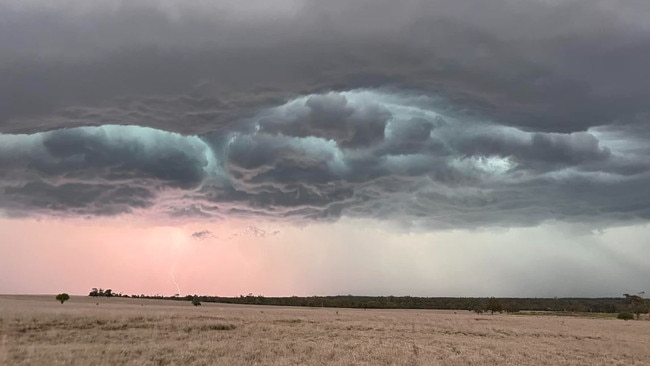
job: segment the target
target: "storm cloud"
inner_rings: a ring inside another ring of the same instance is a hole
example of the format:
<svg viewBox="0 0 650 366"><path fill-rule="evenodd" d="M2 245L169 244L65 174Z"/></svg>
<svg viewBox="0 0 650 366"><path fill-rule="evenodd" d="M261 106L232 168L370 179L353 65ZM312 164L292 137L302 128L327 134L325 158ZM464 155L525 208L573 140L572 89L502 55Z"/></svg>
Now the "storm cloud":
<svg viewBox="0 0 650 366"><path fill-rule="evenodd" d="M628 135L595 128L580 133L532 132L456 113L441 114L437 108L441 100L417 94L375 90L354 91L303 96L239 121L235 127L199 136L187 136L135 126L82 127L27 135L2 135L3 209L9 215L21 216L33 214L102 215L149 211L174 217L210 218L243 217L293 221L334 220L344 216L390 220L415 228L455 228L501 226L529 226L552 220L613 224L647 221L650 177L647 146L630 135L625 145L619 142Z"/></svg>
<svg viewBox="0 0 650 366"><path fill-rule="evenodd" d="M650 8L646 2L566 1L330 1L218 2L212 5L170 1L108 1L96 6L74 0L52 4L33 0L18 2L0 0L0 213L9 216L85 216L145 213L179 218L212 219L236 216L295 221L336 220L343 216L391 220L409 227L440 228L531 226L549 220L593 222L608 226L650 219L650 128L650 87L650 31L647 24Z"/></svg>
<svg viewBox="0 0 650 366"><path fill-rule="evenodd" d="M282 1L245 3L222 1L211 5L169 1L108 1L99 6L73 0L52 4L36 1L0 1L0 133L28 132L84 125L134 124L187 134L204 134L229 125L263 107L271 107L299 95L385 86L442 94L451 102L451 106L522 128L555 132L583 131L594 126L613 123L626 124L648 116L649 78L644 66L650 63L650 37L646 21L650 7L645 1L630 1L619 7L608 1L569 0L565 1L399 1Z"/></svg>

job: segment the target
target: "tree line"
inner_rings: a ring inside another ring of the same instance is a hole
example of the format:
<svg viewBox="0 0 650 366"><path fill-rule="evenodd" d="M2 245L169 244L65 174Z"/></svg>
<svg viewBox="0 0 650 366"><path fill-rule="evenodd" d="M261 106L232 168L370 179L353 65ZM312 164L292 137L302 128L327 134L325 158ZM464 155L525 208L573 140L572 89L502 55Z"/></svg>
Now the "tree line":
<svg viewBox="0 0 650 366"><path fill-rule="evenodd" d="M427 309L483 311L499 312L542 311L617 313L630 310L630 302L625 298L493 298L435 297L390 296L358 296L348 295L300 297L296 296L286 297L267 297L249 294L236 297L202 296L190 295L183 297L146 296L142 295L137 297L192 301L196 296L202 302L212 302L221 303L311 307L353 308L374 309ZM636 311L647 312L647 300L642 304L636 305Z"/></svg>
<svg viewBox="0 0 650 366"><path fill-rule="evenodd" d="M105 289L105 290L101 288L92 288L88 296L95 297L130 297L127 295L122 295L122 293L114 293L112 289Z"/></svg>
<svg viewBox="0 0 650 366"><path fill-rule="evenodd" d="M420 309L465 310L479 312L505 312L512 313L522 311L586 312L603 313L630 313L636 315L637 319L643 314L648 313L650 306L650 300L643 298L643 292L636 295L624 294L623 298L511 298L449 297L378 296L359 296L349 295L301 297L297 296L283 297L268 297L252 294L229 297L198 295L177 296L149 295L123 295L119 293L115 293L110 289L93 288L88 296L111 297L125 297L168 300L190 301L194 303L206 302L257 305L345 308L380 309Z"/></svg>

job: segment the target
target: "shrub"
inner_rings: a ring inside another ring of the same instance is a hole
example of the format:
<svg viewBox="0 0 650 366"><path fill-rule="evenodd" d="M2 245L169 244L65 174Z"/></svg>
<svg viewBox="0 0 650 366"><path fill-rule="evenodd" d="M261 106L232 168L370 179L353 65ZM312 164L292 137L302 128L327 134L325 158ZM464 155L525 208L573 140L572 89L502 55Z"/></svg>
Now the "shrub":
<svg viewBox="0 0 650 366"><path fill-rule="evenodd" d="M622 312L618 314L617 318L619 319L626 320L630 320L634 318L634 316L632 313L626 312Z"/></svg>
<svg viewBox="0 0 650 366"><path fill-rule="evenodd" d="M56 295L56 300L61 302L62 305L65 301L66 301L70 299L70 296L66 293L63 293Z"/></svg>
<svg viewBox="0 0 650 366"><path fill-rule="evenodd" d="M199 297L195 295L196 296L193 296L191 301L192 303L192 305L196 306L200 306L201 304Z"/></svg>

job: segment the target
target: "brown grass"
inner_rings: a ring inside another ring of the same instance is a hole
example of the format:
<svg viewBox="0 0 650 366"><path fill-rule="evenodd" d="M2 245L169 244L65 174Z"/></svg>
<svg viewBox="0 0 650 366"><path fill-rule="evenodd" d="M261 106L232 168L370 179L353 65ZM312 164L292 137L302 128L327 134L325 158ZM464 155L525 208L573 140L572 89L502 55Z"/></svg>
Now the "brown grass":
<svg viewBox="0 0 650 366"><path fill-rule="evenodd" d="M650 322L591 318L536 316L478 315L467 312L397 310L376 310L322 309L241 306L203 303L199 308L183 302L112 298L98 300L86 297L74 297L62 306L51 296L0 296L0 365L609 365L650 365Z"/></svg>

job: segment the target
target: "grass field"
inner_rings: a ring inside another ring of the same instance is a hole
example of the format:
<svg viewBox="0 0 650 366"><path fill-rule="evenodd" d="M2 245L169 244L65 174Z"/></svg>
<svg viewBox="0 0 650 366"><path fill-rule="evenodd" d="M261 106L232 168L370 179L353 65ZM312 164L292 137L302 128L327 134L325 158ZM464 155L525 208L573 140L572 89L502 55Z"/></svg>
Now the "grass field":
<svg viewBox="0 0 650 366"><path fill-rule="evenodd" d="M55 301L53 296L0 296L0 365L609 365L650 365L650 321L621 321L616 319L542 316L478 315L468 312L409 310L365 310L314 308L291 308L210 304L194 307L188 302L111 298L74 297L63 305Z"/></svg>

